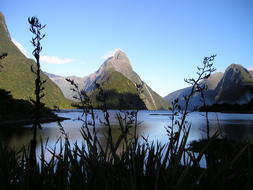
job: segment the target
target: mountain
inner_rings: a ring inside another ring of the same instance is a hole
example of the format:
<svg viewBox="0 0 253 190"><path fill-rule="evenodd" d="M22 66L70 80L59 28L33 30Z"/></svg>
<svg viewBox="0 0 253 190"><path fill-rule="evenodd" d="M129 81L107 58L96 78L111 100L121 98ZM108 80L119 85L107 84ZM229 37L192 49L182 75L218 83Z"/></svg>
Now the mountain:
<svg viewBox="0 0 253 190"><path fill-rule="evenodd" d="M96 83L99 83L103 90L104 94L105 95L101 98L105 97L105 103L108 108L113 109L147 109L147 108L144 102L139 96L137 89L133 82L128 79L122 74L120 72L114 71L109 75L105 75ZM101 102L95 101L98 99L99 95L99 90L97 89L93 89L95 90L91 91L90 96L92 97L92 101L95 102L95 106L103 106L103 102ZM119 86L119 82L120 80L120 84Z"/></svg>
<svg viewBox="0 0 253 190"><path fill-rule="evenodd" d="M252 77L253 77L253 69L251 68L247 70L249 71L249 72Z"/></svg>
<svg viewBox="0 0 253 190"><path fill-rule="evenodd" d="M142 92L139 98L144 104L146 108L150 110L161 109L168 109L169 105L162 97L155 92L144 82L141 79L138 75L133 69L130 61L125 53L121 50L116 50L114 55L106 59L97 71L84 78L78 78L77 82L81 90L82 87L89 95L95 96L96 86L96 82L100 84L104 90L109 91L113 98L115 102L119 103L119 99L116 101L116 94L121 95L118 97L122 97L122 93L127 94L132 94L134 99L136 99L137 92L136 87L141 84L143 84ZM66 78L57 77L53 77L48 75L61 89L67 98L71 99L69 91L67 85L59 85L66 82L58 81ZM131 104L127 106L133 107L132 104L126 101L125 104ZM116 104L111 107L116 109ZM112 86L107 84L115 84ZM140 108L143 108L142 104ZM114 95L111 93L114 92Z"/></svg>
<svg viewBox="0 0 253 190"><path fill-rule="evenodd" d="M240 65L236 64L231 64L226 70L222 79L219 83L215 90L216 92L215 102L218 104L226 103L241 104L245 104L249 102L251 100L252 96L252 92L249 88L253 89L253 78L247 69L246 69Z"/></svg>
<svg viewBox="0 0 253 190"><path fill-rule="evenodd" d="M203 82L207 85L207 86L209 90L213 90L215 89L222 78L223 77L223 73L221 72L217 72L215 73L214 73L211 75L206 79L205 78Z"/></svg>
<svg viewBox="0 0 253 190"><path fill-rule="evenodd" d="M206 99L207 105L211 106L212 105L216 104L216 107L221 104L240 105L246 104L250 102L253 96L253 79L252 72L250 72L246 69L240 65L236 64L232 64L225 70L224 74L220 73L216 73L212 75L206 80L201 83L208 85L208 90L204 92ZM174 92L166 96L165 98L167 101L171 101L175 99L175 98L179 98L179 105L184 106L183 96L189 94L190 87L183 89ZM200 93L196 93L192 98L190 102L190 109L193 109L195 107L199 107L204 106L200 100Z"/></svg>
<svg viewBox="0 0 253 190"><path fill-rule="evenodd" d="M215 93L214 90L217 86L219 82L222 78L224 73L218 72L208 76L210 77L204 80L200 83L207 86L207 90L205 91L204 92L205 100L207 105L210 105L214 104ZM192 88L191 87L187 87L173 92L164 97L165 100L171 103L173 101L177 98L179 99L179 102L178 102L181 107L184 108L185 106L184 96L189 95L191 91ZM190 109L188 110L193 110L203 105L203 103L201 99L201 93L196 93L191 97L188 108Z"/></svg>
<svg viewBox="0 0 253 190"><path fill-rule="evenodd" d="M142 84L143 84L143 92L141 95L141 98L145 104L147 108L147 109L151 110L168 108L168 103L161 97L156 93L144 82L142 83L141 79L138 75L132 68L131 63L126 54L121 50L116 50L118 51L115 51L114 55L110 57L106 60L105 61L97 71L89 76L87 78L85 82L85 90L89 92L93 90L95 86L95 81L99 82L102 79L106 78L106 76L111 74L111 73L116 71L120 73L128 79L136 86ZM118 85L121 86L122 81L118 81Z"/></svg>
<svg viewBox="0 0 253 190"><path fill-rule="evenodd" d="M66 98L71 100L74 101L78 101L74 98L74 95L76 95L74 91L71 90L72 87L71 87L70 83L66 81L66 78L68 78L75 81L75 83L80 87L78 88L83 89L84 87L84 78L73 76L65 77L57 75L52 74L50 73L44 72L44 74L46 74L61 90L63 94Z"/></svg>
<svg viewBox="0 0 253 190"><path fill-rule="evenodd" d="M141 79L140 78L133 70L130 62L128 58L124 52L120 50L116 50L118 51L115 51L114 55L108 58L105 61L96 72L88 76L85 80L85 90L89 91L93 89L95 87L94 82L99 80L99 79L104 77L105 75L109 75L113 72L115 71L119 72L134 83L136 84L140 84L141 83Z"/></svg>
<svg viewBox="0 0 253 190"><path fill-rule="evenodd" d="M1 60L0 77L0 89L3 89L7 91L10 91L13 98L17 99L30 100L30 98L35 98L34 93L35 86L34 83L35 78L35 74L31 72L31 67L35 68L36 66L34 60L28 58L24 55L21 52L15 45L12 41L5 20L4 15L0 12L0 53L8 53L7 57ZM61 108L70 106L70 100L65 99L61 91L56 84L51 81L45 74L41 73L42 80L48 80L44 85L45 90L44 91L45 95L42 100L45 104L47 106L52 108L56 106Z"/></svg>

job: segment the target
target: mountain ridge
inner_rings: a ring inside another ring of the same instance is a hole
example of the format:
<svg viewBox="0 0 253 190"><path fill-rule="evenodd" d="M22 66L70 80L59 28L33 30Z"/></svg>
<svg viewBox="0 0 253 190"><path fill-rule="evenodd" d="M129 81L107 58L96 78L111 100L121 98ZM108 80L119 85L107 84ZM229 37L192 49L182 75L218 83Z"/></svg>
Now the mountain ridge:
<svg viewBox="0 0 253 190"><path fill-rule="evenodd" d="M208 89L204 93L206 100L206 105L211 106L215 104L217 105L222 104L229 104L233 105L240 104L246 104L252 100L253 96L253 72L248 71L247 69L242 66L238 64L232 64L227 67L224 73L220 73L222 72L212 74L208 79L201 82L207 85ZM172 101L177 98L179 98L179 103L181 107L184 107L184 102L182 98L184 94L185 95L190 94L187 92L191 87L186 88L182 89L173 92L164 97L168 101ZM191 98L190 103L190 110L192 110L196 107L198 108L203 106L203 104L200 100L200 93L197 93Z"/></svg>
<svg viewBox="0 0 253 190"><path fill-rule="evenodd" d="M105 78L115 72L121 73L126 79L123 79L123 77L121 77L122 81L117 81L119 86L120 86L123 80L124 82L131 81L135 87L140 86L138 85L143 85L142 93L140 98L142 99L145 104L146 108L151 110L158 109L165 109L169 107L169 104L159 95L155 92L144 82L143 82L139 76L133 69L130 61L126 54L121 50L118 49L113 55L106 59L96 72L93 73L85 77L82 77L83 82L82 86L85 91L89 94L92 94L92 91L94 91L96 87L96 83L103 83ZM64 87L59 86L61 89L65 95L68 90L66 89L67 85ZM58 82L52 77L51 79L57 84L59 85L59 80ZM68 96L67 98L71 99L72 98ZM79 85L80 87L80 82Z"/></svg>
<svg viewBox="0 0 253 190"><path fill-rule="evenodd" d="M2 67L0 73L0 88L10 92L14 99L21 99L30 101L31 97L33 100L35 97L34 93L35 85L34 83L35 79L35 74L31 72L31 67L35 68L36 66L34 59L28 59L18 48L11 40L11 36L8 30L4 16L1 12L0 15L0 53L8 53L8 56L4 58L1 62ZM42 80L48 80L44 85L45 91L44 89L45 97L42 98L42 102L47 106L51 108L58 107L62 108L69 107L71 103L69 100L65 99L61 91L56 84L51 81L46 75L41 72L41 76Z"/></svg>

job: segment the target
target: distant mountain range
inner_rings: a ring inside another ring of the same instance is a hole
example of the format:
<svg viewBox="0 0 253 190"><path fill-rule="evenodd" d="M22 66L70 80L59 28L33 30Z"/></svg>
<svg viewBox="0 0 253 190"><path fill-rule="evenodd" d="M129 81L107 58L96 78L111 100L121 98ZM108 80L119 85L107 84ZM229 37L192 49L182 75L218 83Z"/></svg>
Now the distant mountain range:
<svg viewBox="0 0 253 190"><path fill-rule="evenodd" d="M59 87L66 98L72 100L72 101L76 101L76 99L72 97L75 95L77 95L70 89L72 88L69 82L66 81L66 78L68 78L75 81L76 84L82 89L84 88L84 84L83 82L84 78L73 76L65 77L58 75L53 74L46 72L43 73L45 74Z"/></svg>
<svg viewBox="0 0 253 190"><path fill-rule="evenodd" d="M206 100L206 104L210 106L215 104L219 105L223 104L238 105L248 104L253 97L253 71L249 71L240 65L236 64L231 64L225 71L224 73L216 73L212 74L209 78L201 82L207 85L208 89L204 94ZM184 95L189 95L191 87L182 89L178 90L164 97L166 101L171 102L177 98L179 98L179 103L181 107L186 106L183 99ZM201 94L197 92L190 101L189 109L191 110L199 108L203 106L203 102L201 102Z"/></svg>
<svg viewBox="0 0 253 190"><path fill-rule="evenodd" d="M31 72L31 67L36 68L34 60L26 58L12 41L10 34L6 25L4 15L0 12L0 54L4 53L8 53L7 57L1 60L0 77L0 89L7 90L5 91L10 91L14 99L21 99L30 101L30 98L35 98L34 91L34 84L35 74ZM62 108L70 107L71 101L67 100L63 95L61 91L55 83L54 83L43 73L41 73L41 78L48 81L44 85L45 90L44 91L45 96L42 100L46 106L52 108L56 106Z"/></svg>
<svg viewBox="0 0 253 190"><path fill-rule="evenodd" d="M121 50L117 50L114 55L105 60L104 62L96 72L82 78L73 76L67 78L74 80L78 84L79 88L84 90L91 96L96 96L96 87L95 83L98 82L105 91L105 92L109 93L108 100L111 108L123 107L124 108L135 108L136 106L142 109L147 109L151 110L160 109L167 109L169 105L162 97L155 92L144 82L141 79L138 75L132 68L131 64L126 54ZM66 77L58 76L46 73L50 79L56 83L61 89L66 98L73 100L74 92L70 90L70 86L66 80ZM137 86L143 83L142 93L139 95L137 91Z"/></svg>
<svg viewBox="0 0 253 190"><path fill-rule="evenodd" d="M151 110L162 109L166 109L170 106L171 102L177 98L179 99L179 104L184 108L184 96L189 94L191 87L181 89L167 95L164 99L150 88L139 76L133 69L130 61L126 54L121 50L117 50L114 55L106 59L97 71L85 77L81 77L71 76L66 78L74 80L80 90L85 90L91 97L94 104L98 107L99 103L96 98L98 94L95 83L99 83L106 95L106 101L108 108L123 109L147 109ZM26 58L12 41L3 15L0 12L0 54L8 52L8 56L1 61L0 76L0 88L7 92L10 91L14 99L30 100L30 98L34 98L34 86L35 74L31 72L31 67L36 67L34 60ZM205 80L201 81L203 85L207 85L208 90L204 92L206 103L208 105L214 105L227 104L232 105L253 104L253 71L249 71L240 65L233 64L228 67L224 73L215 73ZM74 95L75 95L65 77L52 74L46 72L41 74L42 79L47 81L44 86L45 90L45 96L42 101L48 106L52 108L56 106L62 108L70 107ZM192 97L189 108L191 110L197 109L203 106L199 92ZM139 85L142 85L141 94L136 90Z"/></svg>
<svg viewBox="0 0 253 190"><path fill-rule="evenodd" d="M130 61L124 52L118 49L115 54L106 60L96 72L88 76L82 78L73 76L67 77L75 81L78 85L80 90L85 90L92 98L94 104L98 105L97 99L95 98L98 94L95 83L99 83L107 96L107 100L108 108L113 108L118 109L122 108L131 109L135 108L144 109L166 109L169 105L163 98L156 93L144 82L140 78L133 70ZM1 61L2 68L0 74L0 89L10 91L14 99L30 100L30 98L34 98L34 86L35 74L31 72L31 67L35 68L36 66L34 60L30 59L23 55L16 45L12 42L11 37L4 19L4 15L0 12L0 53L8 53L7 57ZM41 75L42 79L47 81L44 86L45 90L44 91L45 96L42 101L49 107L61 107L59 108L69 107L72 102L74 94L69 84L64 77L44 72ZM143 83L143 88L140 94L137 91L137 86Z"/></svg>

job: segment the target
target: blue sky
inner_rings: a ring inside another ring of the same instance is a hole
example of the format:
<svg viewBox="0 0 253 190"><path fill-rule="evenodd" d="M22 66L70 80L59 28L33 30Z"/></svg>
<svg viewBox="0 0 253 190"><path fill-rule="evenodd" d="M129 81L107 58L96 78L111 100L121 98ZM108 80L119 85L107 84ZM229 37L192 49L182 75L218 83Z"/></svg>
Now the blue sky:
<svg viewBox="0 0 253 190"><path fill-rule="evenodd" d="M42 41L43 53L42 70L65 76L74 75L85 76L97 70L104 60L104 56L118 48L122 49L128 56L134 69L147 84L160 95L164 96L173 91L188 86L184 82L184 78L195 77L196 67L202 63L202 57L217 54L214 67L219 71L224 71L229 64L235 63L240 64L247 68L253 68L253 0L147 0L46 0L42 1L26 0L1 0L0 10L5 16L7 24L13 40L22 45L30 58L32 49L30 42L32 35L28 30L29 26L27 20L28 16L37 16L43 24L47 25L44 31L47 37Z"/></svg>

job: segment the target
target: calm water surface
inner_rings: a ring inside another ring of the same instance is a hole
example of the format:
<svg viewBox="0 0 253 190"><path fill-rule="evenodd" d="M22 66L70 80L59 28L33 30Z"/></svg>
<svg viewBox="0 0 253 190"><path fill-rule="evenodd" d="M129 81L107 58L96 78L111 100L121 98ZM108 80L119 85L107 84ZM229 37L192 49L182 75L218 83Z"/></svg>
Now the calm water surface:
<svg viewBox="0 0 253 190"><path fill-rule="evenodd" d="M213 133L220 127L222 131L222 135L231 138L238 140L249 140L253 139L253 114L242 114L220 113L209 113L210 128L210 132ZM138 135L141 136L148 137L149 141L157 141L163 144L168 142L168 136L165 128L171 124L170 111L139 111L137 120L141 122L137 129ZM17 128L4 128L0 129L0 139L3 141L8 142L9 146L14 147L18 149L29 143L32 137L32 129L31 131L32 124ZM83 122L76 119L83 114L78 110L74 110L70 112L56 113L60 116L70 118L70 120L66 120L61 123L65 130L71 142L76 142L80 145L83 140L80 131L80 127L82 126ZM205 137L205 127L206 121L203 113L193 112L188 116L187 120L191 125L190 135L189 136L188 141L197 140ZM43 129L38 131L38 135L44 142L48 139L48 147L54 147L57 140L61 135L58 124L55 122L43 124ZM112 110L110 113L110 119L113 126L113 131L114 135L120 134L117 125L117 121L114 114L117 112ZM103 141L107 128L97 121L98 137ZM102 118L102 111L96 111L97 118ZM39 144L38 145L38 151L39 149Z"/></svg>

